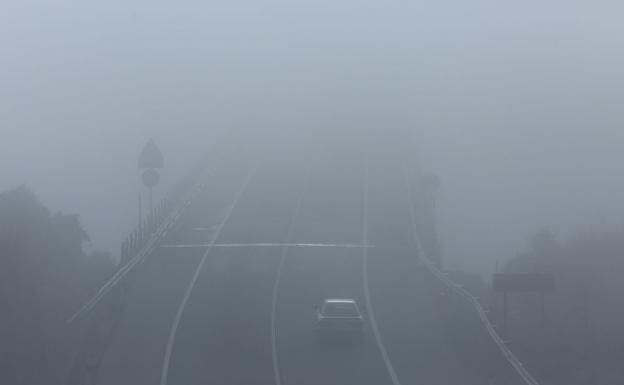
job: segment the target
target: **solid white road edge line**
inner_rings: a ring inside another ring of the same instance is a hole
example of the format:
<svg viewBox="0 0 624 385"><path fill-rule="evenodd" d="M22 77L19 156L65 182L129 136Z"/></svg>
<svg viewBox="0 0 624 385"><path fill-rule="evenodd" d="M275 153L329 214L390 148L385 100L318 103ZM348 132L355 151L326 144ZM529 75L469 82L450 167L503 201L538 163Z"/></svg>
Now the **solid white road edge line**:
<svg viewBox="0 0 624 385"><path fill-rule="evenodd" d="M366 161L366 173L364 191L363 217L362 242L362 272L364 291L367 310L369 321L379 350L393 385L401 385L401 384L392 364L378 327L374 313L371 298L369 286L368 269L367 258L368 260L368 247L365 246L368 244L368 211L369 189L369 161L367 152Z"/></svg>
<svg viewBox="0 0 624 385"><path fill-rule="evenodd" d="M160 385L167 385L169 367L173 348L175 341L178 326L183 315L186 305L195 285L204 264L211 251L214 244L219 236L237 204L248 185L255 171L255 167L247 176L242 186L237 193L232 203L229 207L223 220L221 221L217 230L213 236L212 240L199 263L191 280L181 301L172 325L166 347L161 374Z"/></svg>

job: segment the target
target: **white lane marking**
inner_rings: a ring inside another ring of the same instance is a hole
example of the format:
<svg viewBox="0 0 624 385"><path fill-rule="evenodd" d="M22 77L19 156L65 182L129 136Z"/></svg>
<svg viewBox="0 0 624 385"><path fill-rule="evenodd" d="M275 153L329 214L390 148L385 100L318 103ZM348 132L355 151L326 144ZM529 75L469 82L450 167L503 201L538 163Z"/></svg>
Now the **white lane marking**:
<svg viewBox="0 0 624 385"><path fill-rule="evenodd" d="M216 227L217 226L212 226L210 227L198 227L191 229L194 231L213 231Z"/></svg>
<svg viewBox="0 0 624 385"><path fill-rule="evenodd" d="M155 245L161 237L163 231L163 227L173 226L180 218L180 214L184 209L184 199L191 201L197 193L199 182L190 188L183 199L175 207L173 211L167 218L164 223L148 241L144 247L123 266L106 282L100 288L96 294L92 297L77 311L69 318L66 321L67 325L73 323L74 321L90 311L103 299L117 283L127 275L129 271L133 269L135 265L143 262L151 253L154 249ZM201 180L210 176L219 163L216 159L209 167L207 171L198 177L198 180Z"/></svg>
<svg viewBox="0 0 624 385"><path fill-rule="evenodd" d="M91 298L77 311L69 318L67 319L66 323L70 324L83 315L87 313L97 305L119 281L127 275L129 271L133 269L135 265L141 263L153 251L154 247L158 240L164 238L163 233L165 233L169 222L176 221L178 217L177 213L181 210L180 204L174 211L174 213L170 215L156 232L150 238L144 247L111 277L98 291L95 295ZM190 196L194 194L194 189L193 189L187 194Z"/></svg>
<svg viewBox="0 0 624 385"><path fill-rule="evenodd" d="M364 291L369 321L379 350L393 385L401 385L398 377L391 362L379 330L374 313L371 298L369 286L369 279L367 259L368 259L368 247L364 247L368 244L368 211L369 189L369 162L367 153L366 160L366 173L365 182L363 220L362 232L363 236L362 244L362 272Z"/></svg>
<svg viewBox="0 0 624 385"><path fill-rule="evenodd" d="M280 285L283 268L288 252L291 248L302 244L296 244L284 243L277 272L272 294L271 321L271 343L273 368L276 385L281 385L281 374L279 365L277 343L277 333L276 320L279 285ZM290 220L288 232L286 238L286 242L290 241L293 235L295 223L301 208L306 184L304 184L304 188L300 195L293 213Z"/></svg>
<svg viewBox="0 0 624 385"><path fill-rule="evenodd" d="M254 168L247 176L242 186L237 193L232 203L229 207L224 218L219 225L212 239L200 261L190 282L183 297L178 309L171 328L166 347L161 374L161 379L160 384L165 385L167 384L170 361L178 327L188 300L192 292L204 264L211 251L213 246L231 215L234 209L248 185L254 173Z"/></svg>
<svg viewBox="0 0 624 385"><path fill-rule="evenodd" d="M444 284L471 304L477 313L482 323L490 337L497 346L506 360L508 361L527 385L539 385L538 381L534 378L530 372L525 368L523 364L507 346L507 342L500 337L487 315L487 311L482 306L477 297L473 295L462 286L451 279L446 272L442 272L426 255L422 246L417 228L418 228L415 215L415 209L412 196L412 192L407 164L404 164L405 184L408 202L408 209L410 213L411 225L414 235L420 259L426 267L428 271Z"/></svg>
<svg viewBox="0 0 624 385"><path fill-rule="evenodd" d="M207 247L222 248L247 248L270 247L274 247L278 248L284 247L293 248L298 247L305 248L307 247L312 248L316 247L323 248L374 248L375 246L371 245L349 244L336 244L314 243L230 243L212 244L209 243L205 244L190 244L168 245L161 245L162 248L203 248Z"/></svg>

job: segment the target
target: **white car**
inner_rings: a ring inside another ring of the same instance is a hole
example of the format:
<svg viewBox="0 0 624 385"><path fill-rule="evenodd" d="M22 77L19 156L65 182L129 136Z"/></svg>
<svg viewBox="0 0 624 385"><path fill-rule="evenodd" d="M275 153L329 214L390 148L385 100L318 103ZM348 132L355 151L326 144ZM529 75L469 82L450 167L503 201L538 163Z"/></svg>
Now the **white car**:
<svg viewBox="0 0 624 385"><path fill-rule="evenodd" d="M333 336L338 336L361 337L363 330L363 317L355 300L351 299L333 298L324 300L320 308L317 309L317 325L316 330L318 339Z"/></svg>

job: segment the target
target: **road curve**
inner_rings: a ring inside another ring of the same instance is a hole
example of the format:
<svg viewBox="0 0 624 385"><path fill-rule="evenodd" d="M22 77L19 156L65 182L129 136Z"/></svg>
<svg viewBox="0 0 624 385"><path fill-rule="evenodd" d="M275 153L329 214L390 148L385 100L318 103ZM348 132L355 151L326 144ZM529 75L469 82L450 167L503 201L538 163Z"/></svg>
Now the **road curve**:
<svg viewBox="0 0 624 385"><path fill-rule="evenodd" d="M411 226L403 177L403 154L378 144L337 139L329 145L318 140L253 147L245 152L229 154L205 182L208 188L192 203L176 229L170 232L146 263L132 287L125 312L99 370L98 384L104 385L258 384L296 385L315 384L393 385L408 384L522 384L486 336L476 317L464 303L441 300L439 283L419 265ZM367 306L365 336L362 344L329 346L317 344L313 338L314 309L325 297L352 297Z"/></svg>

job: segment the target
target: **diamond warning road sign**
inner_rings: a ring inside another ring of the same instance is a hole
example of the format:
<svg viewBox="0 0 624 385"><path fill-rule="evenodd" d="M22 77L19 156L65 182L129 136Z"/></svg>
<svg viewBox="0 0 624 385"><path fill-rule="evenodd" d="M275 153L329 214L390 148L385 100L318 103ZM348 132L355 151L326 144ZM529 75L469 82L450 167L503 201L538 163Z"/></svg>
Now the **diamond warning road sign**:
<svg viewBox="0 0 624 385"><path fill-rule="evenodd" d="M160 169L164 167L164 157L163 155L153 140L154 139L150 139L145 145L142 150L139 156L138 163L138 167L141 169Z"/></svg>

